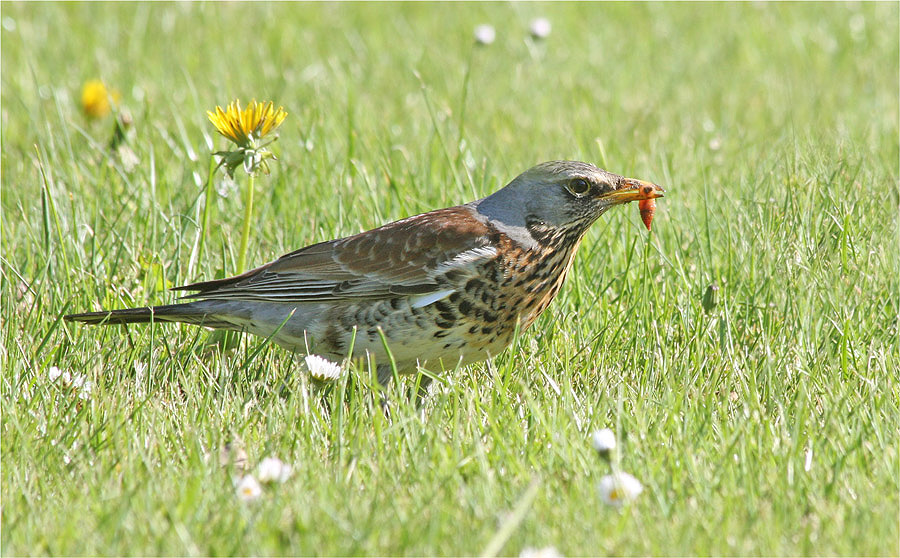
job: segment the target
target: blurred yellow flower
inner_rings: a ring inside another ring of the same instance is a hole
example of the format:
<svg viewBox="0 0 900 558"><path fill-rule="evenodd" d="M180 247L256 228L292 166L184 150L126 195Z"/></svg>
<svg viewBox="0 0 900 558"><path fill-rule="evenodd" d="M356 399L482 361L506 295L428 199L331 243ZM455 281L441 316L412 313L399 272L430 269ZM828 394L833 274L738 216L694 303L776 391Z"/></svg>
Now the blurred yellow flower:
<svg viewBox="0 0 900 558"><path fill-rule="evenodd" d="M221 134L242 148L257 148L256 143L280 125L287 115L282 106L275 110L273 102L259 103L254 99L249 104L247 108L242 110L238 99L231 102L224 111L221 107L216 106L215 112L207 111L209 119Z"/></svg>
<svg viewBox="0 0 900 558"><path fill-rule="evenodd" d="M86 82L82 89L81 99L82 109L85 114L90 117L99 119L110 113L111 107L111 100L114 104L118 98L118 93L114 91L110 92L102 81L98 79L94 79Z"/></svg>

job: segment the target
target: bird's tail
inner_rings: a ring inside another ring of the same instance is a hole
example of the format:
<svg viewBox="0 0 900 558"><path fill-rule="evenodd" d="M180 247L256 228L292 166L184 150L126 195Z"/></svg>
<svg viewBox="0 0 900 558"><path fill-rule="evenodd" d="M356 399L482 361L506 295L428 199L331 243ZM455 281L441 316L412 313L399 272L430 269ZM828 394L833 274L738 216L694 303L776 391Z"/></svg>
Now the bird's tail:
<svg viewBox="0 0 900 558"><path fill-rule="evenodd" d="M64 320L94 325L105 325L158 322L181 322L202 325L209 327L229 327L233 324L221 322L214 314L210 314L208 306L198 303L189 303L112 310L73 314L64 316Z"/></svg>

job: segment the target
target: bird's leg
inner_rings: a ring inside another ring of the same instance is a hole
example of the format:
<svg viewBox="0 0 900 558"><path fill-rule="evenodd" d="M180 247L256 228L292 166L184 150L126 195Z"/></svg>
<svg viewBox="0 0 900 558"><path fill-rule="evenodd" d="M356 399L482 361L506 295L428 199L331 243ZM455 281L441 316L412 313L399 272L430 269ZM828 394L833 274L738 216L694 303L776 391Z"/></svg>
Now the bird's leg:
<svg viewBox="0 0 900 558"><path fill-rule="evenodd" d="M389 417L389 408L390 402L386 394L388 387L392 381L394 376L393 370L390 365L378 365L376 371L381 390L381 406L387 417ZM414 397L416 408L421 408L429 387L433 380L430 375L419 373L417 379L414 389L415 393L409 393L410 398Z"/></svg>
<svg viewBox="0 0 900 558"><path fill-rule="evenodd" d="M392 368L390 364L379 364L376 369L377 378L382 390L387 390L388 387L393 379L393 372Z"/></svg>
<svg viewBox="0 0 900 558"><path fill-rule="evenodd" d="M417 379L417 385L415 399L417 409L420 409L423 403L425 397L428 393L428 389L433 380L432 376L426 374L420 373Z"/></svg>
<svg viewBox="0 0 900 558"><path fill-rule="evenodd" d="M390 403L386 394L386 392L390 383L393 378L393 371L391 365L377 365L376 371L378 382L380 385L380 404L383 412L386 418L390 420Z"/></svg>

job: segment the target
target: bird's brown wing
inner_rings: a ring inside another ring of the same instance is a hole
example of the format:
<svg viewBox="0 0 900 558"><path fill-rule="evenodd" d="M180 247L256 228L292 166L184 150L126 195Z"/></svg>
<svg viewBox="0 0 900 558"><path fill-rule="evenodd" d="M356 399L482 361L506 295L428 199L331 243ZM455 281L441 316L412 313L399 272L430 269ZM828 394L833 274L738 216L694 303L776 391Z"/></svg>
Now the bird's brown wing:
<svg viewBox="0 0 900 558"><path fill-rule="evenodd" d="M200 291L184 298L242 300L281 302L311 302L415 296L427 301L431 295L445 291L447 287L441 280L450 273L474 274L476 266L497 256L490 229L474 217L472 209L462 206L429 212L388 224L376 229L341 239L315 244L288 254L275 261L236 277L187 285L176 289Z"/></svg>

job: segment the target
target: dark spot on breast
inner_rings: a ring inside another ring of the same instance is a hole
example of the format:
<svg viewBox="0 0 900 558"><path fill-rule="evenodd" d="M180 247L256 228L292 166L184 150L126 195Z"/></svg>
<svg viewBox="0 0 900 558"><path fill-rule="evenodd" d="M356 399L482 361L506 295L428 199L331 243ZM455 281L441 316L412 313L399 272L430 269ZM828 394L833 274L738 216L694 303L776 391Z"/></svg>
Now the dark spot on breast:
<svg viewBox="0 0 900 558"><path fill-rule="evenodd" d="M346 349L342 340L342 332L335 324L331 324L326 329L323 342L335 348L339 352Z"/></svg>
<svg viewBox="0 0 900 558"><path fill-rule="evenodd" d="M455 282L461 280L464 274L461 270L449 270L443 275L448 281Z"/></svg>
<svg viewBox="0 0 900 558"><path fill-rule="evenodd" d="M441 300L433 304L435 309L437 309L441 313L452 313L453 309L446 301Z"/></svg>

